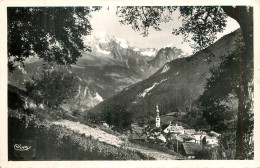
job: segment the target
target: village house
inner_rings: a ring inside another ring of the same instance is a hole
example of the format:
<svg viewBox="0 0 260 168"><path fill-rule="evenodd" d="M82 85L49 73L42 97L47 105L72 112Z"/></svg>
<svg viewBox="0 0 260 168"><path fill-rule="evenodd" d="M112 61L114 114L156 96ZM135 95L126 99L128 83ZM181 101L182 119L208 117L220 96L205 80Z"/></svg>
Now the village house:
<svg viewBox="0 0 260 168"><path fill-rule="evenodd" d="M193 135L195 139L195 143L201 144L202 140L206 135L196 134Z"/></svg>
<svg viewBox="0 0 260 168"><path fill-rule="evenodd" d="M167 143L167 141L163 134L161 134L156 138L159 140L165 143L166 141Z"/></svg>
<svg viewBox="0 0 260 168"><path fill-rule="evenodd" d="M206 132L202 131L199 131L197 132L193 135L195 139L195 143L201 144L203 138L207 135Z"/></svg>
<svg viewBox="0 0 260 168"><path fill-rule="evenodd" d="M218 133L213 131L210 131L210 133L208 133L214 137L218 137L216 138L220 137L221 134Z"/></svg>
<svg viewBox="0 0 260 168"><path fill-rule="evenodd" d="M196 133L195 129L184 129L184 133L190 135L194 135Z"/></svg>
<svg viewBox="0 0 260 168"><path fill-rule="evenodd" d="M190 143L195 143L196 142L195 138L191 138L191 139L185 141L185 142Z"/></svg>
<svg viewBox="0 0 260 168"><path fill-rule="evenodd" d="M182 134L178 135L178 137L183 139L183 142L194 142L195 144L195 138L191 135L185 134Z"/></svg>
<svg viewBox="0 0 260 168"><path fill-rule="evenodd" d="M148 141L156 143L159 143L160 145L164 145L165 143L170 142L174 144L176 149L176 145L180 147L183 146L183 150L186 156L190 158L195 158L195 154L199 151L201 150L202 141L204 144L208 144L212 146L217 144L218 142L218 137L221 135L217 133L213 131L212 131L208 134L203 131L198 131L197 133L195 129L185 129L180 125L178 125L177 121L175 125L173 125L170 120L168 124L162 124L161 126L161 118L160 118L158 106L156 106L156 111L155 124L153 128L148 127L147 129L143 129L140 127L134 124L132 126L132 135L128 138L132 140L144 141ZM146 134L147 136L143 136L143 134ZM169 115L173 115L175 114L171 114ZM177 146L177 150L178 152L178 148Z"/></svg>
<svg viewBox="0 0 260 168"><path fill-rule="evenodd" d="M182 126L178 126L177 122L175 126L171 124L171 121L169 125L169 126L162 131L167 134L167 133L180 134L184 134L184 128Z"/></svg>
<svg viewBox="0 0 260 168"><path fill-rule="evenodd" d="M218 139L216 137L212 137L212 136L207 135L203 138L206 143L210 145L217 145L218 143Z"/></svg>
<svg viewBox="0 0 260 168"><path fill-rule="evenodd" d="M202 149L201 145L200 145L196 143L183 143L182 146L183 147L182 152L183 155L188 157L190 159L195 159L198 152L200 152Z"/></svg>
<svg viewBox="0 0 260 168"><path fill-rule="evenodd" d="M184 142L184 139L180 136L179 136L176 134L171 134L170 137L169 141L170 140L172 140L180 142Z"/></svg>

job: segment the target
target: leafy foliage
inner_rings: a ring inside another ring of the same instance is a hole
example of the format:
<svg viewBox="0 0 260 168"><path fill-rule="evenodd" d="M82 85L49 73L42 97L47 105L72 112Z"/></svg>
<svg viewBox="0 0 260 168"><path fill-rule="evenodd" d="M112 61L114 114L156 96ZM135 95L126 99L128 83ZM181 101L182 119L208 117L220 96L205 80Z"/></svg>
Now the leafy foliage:
<svg viewBox="0 0 260 168"><path fill-rule="evenodd" d="M198 109L195 108L195 107L191 107L193 108L189 111L188 111L187 115L183 116L178 116L177 114L177 117L176 117L178 121L182 122L184 127L187 128L198 130L201 130L210 129L208 122L204 119L206 118L202 118L202 112Z"/></svg>
<svg viewBox="0 0 260 168"><path fill-rule="evenodd" d="M81 55L80 51L84 49L90 51L89 47L83 45L82 35L89 35L92 29L89 20L91 11L97 10L100 8L98 7L89 8L91 7L8 7L7 11L8 17L8 67L10 71L14 70L14 65L17 61L23 64L26 59L31 56L36 56L43 59L44 61L53 62L63 65L75 64L77 60Z"/></svg>
<svg viewBox="0 0 260 168"><path fill-rule="evenodd" d="M223 31L226 25L226 17L227 17L221 8L217 6L193 6L189 7L185 6L180 7L164 6L152 6L148 7L140 6L132 6L130 7L118 7L117 15L121 18L120 23L124 24L128 24L136 31L144 30L143 31L142 35L147 36L149 28L151 27L158 31L161 30L160 24L172 20L172 15L178 8L180 13L180 17L182 20L182 26L177 29L173 29L173 34L176 35L183 34L185 42L189 38L195 42L192 46L198 51L205 48L211 44L216 40L216 34Z"/></svg>
<svg viewBox="0 0 260 168"><path fill-rule="evenodd" d="M226 25L226 17L227 17L221 9L221 7L213 6L199 6L191 7L183 6L185 7L180 7L180 12L182 20L182 25L179 29L175 29L173 30L173 34L177 35L181 34L184 35L185 42L191 35L191 40L193 40L196 44L193 46L196 50L197 51L205 48L212 44L216 40L216 36L218 32L222 32L224 29Z"/></svg>
<svg viewBox="0 0 260 168"><path fill-rule="evenodd" d="M202 151L198 152L197 155L197 159L214 160L234 160L236 157L236 150L235 143L236 139L234 127L232 128L234 129L229 131L231 132L226 132L222 134L218 142L218 145L213 147L206 144L206 142L204 142ZM203 142L205 139L204 137Z"/></svg>
<svg viewBox="0 0 260 168"><path fill-rule="evenodd" d="M189 57L195 59L187 60L186 58L182 58L172 61L167 64L170 68L167 72L161 73L162 68L157 73L125 90L109 99L107 99L90 110L96 113L100 113L105 108L116 102L118 105L125 106L133 115L134 120L142 124L148 124L150 119L153 121L155 117L155 103L159 103L160 107L160 115L163 115L167 113L176 111L178 109L185 112L194 110L195 114L199 110L194 108L198 107L194 103L203 92L206 79L210 74L209 69L214 66L219 67L221 60L221 56L230 51L232 51L233 43L232 44L233 35L229 34L219 40L217 44L210 46L210 49L216 56L212 58L213 63L209 63L204 59L209 55L203 51ZM144 93L145 89L149 88L155 84L164 80L167 79L167 80L156 86L144 97L139 97L140 93ZM187 125L191 126L190 120L187 118L183 118L187 121ZM193 116L190 117L193 121ZM221 50L218 48L221 47Z"/></svg>
<svg viewBox="0 0 260 168"><path fill-rule="evenodd" d="M199 101L201 102L203 115L214 130L225 133L226 132L237 132L236 136L240 138L230 138L234 135L226 135L223 137L221 142L224 149L230 149L230 151L221 149L222 153L220 157L223 159L230 159L234 158L247 159L252 159L254 154L253 149L253 125L252 100L249 94L253 92L253 90L251 83L241 85L241 81L245 82L252 81L252 79L246 80L243 76L246 71L248 76L252 76L252 71L249 69L244 67L251 58L250 56L246 57L242 60L240 54L244 53L245 48L242 45L242 48L236 49L234 53L226 57L221 64L219 68L215 68L211 69L212 76L208 78L203 95L201 95ZM238 112L233 113L232 108L234 102L239 105L238 108ZM248 101L242 106L242 101L240 95L242 91L244 98ZM241 63L244 70L241 73ZM248 86L248 91L243 89ZM230 145L234 147L232 151ZM234 121L233 125L230 121ZM233 150L235 150L235 146L237 148L235 152ZM241 146L244 148L241 150Z"/></svg>
<svg viewBox="0 0 260 168"><path fill-rule="evenodd" d="M173 34L177 35L182 34L186 39L190 37L195 43L194 47L195 51L204 48L213 43L216 38L216 33L223 31L223 30L226 25L226 17L228 16L236 20L240 25L245 44L244 51L241 51L241 40L240 43L239 56L240 72L235 70L237 75L237 76L233 78L240 82L230 82L234 80L228 80L222 78L224 73L221 71L232 72L234 71L228 71L232 66L223 66L221 70L215 72L215 77L218 78L219 82L212 78L212 85L208 85L207 87L214 86L216 84L214 93L217 95L212 94L207 96L201 101L204 103L204 107L209 107L213 109L204 108L205 114L210 114L209 118L212 126L213 124L216 129L224 130L223 117L221 116L225 114L227 106L221 102L228 99L228 95L232 95L238 98L238 100L237 127L236 136L237 134L236 144L238 159L252 158L253 144L252 135L253 137L253 98L252 94L253 90L253 24L253 7L240 6L236 7L232 6L213 7L201 6L185 7L178 7L182 18L182 25L179 29L174 29ZM121 23L131 25L134 30L144 29L144 35L148 34L148 28L154 26L155 30L160 30L159 24L162 20L153 23L153 17L155 16L145 14L144 9L148 12L158 10L158 8L168 9L168 7L152 7L148 8L140 7L122 7L118 13L121 18ZM218 87L222 80L226 80L225 88ZM214 111L218 110L219 116L211 115L210 110ZM214 122L214 116L218 119L219 126ZM220 89L227 91L223 93ZM177 9L175 8L171 13ZM247 148L243 148L244 145Z"/></svg>
<svg viewBox="0 0 260 168"><path fill-rule="evenodd" d="M132 122L132 114L130 112L126 111L124 107L117 105L112 105L103 110L103 112L104 118L109 125L114 126L120 130L129 128Z"/></svg>
<svg viewBox="0 0 260 168"><path fill-rule="evenodd" d="M230 83L232 75L225 79L223 74L233 72L230 68L232 64L227 63L233 60L225 62L222 69L216 69L212 78L208 80L206 95L203 99L205 115L208 115L209 122L218 130L224 130L224 125L223 116L226 115L227 106L222 102L228 100L230 95L235 95L239 100L239 109L241 106L241 116L238 112L237 135L237 151L241 154L240 158L252 158L252 152L253 116L252 111L253 105L249 90L253 91L253 80L252 82L253 74L253 34L252 7L226 7L179 7L182 20L182 26L178 29L173 30L174 35L182 34L186 38L190 37L195 43L194 48L198 50L206 47L214 42L217 32L221 32L226 25L226 14L239 22L245 41L245 50L240 56L240 62L243 72L237 73L241 76L236 78L238 82ZM68 65L75 63L80 54L77 50L84 48L81 38L82 33L89 34L91 28L86 17L89 12L89 8L33 8L8 8L8 64L9 70L13 70L14 63L19 62L23 63L28 56L38 56L46 61L55 62L59 64ZM160 23L171 21L171 15L178 8L174 7L119 7L117 13L121 19L120 23L131 25L134 30L138 31L142 29L144 36L148 35L149 28L152 27L156 30L160 31ZM115 122L115 114L108 112L108 119L111 123ZM224 88L219 87L223 80L227 84ZM40 94L35 94L42 98L43 90L42 88ZM216 111L216 114L211 114L212 111ZM226 91L219 91L220 88ZM217 118L218 123L214 122ZM45 103L49 104L47 99ZM62 15L67 17L59 17ZM245 152L245 157L242 156Z"/></svg>
<svg viewBox="0 0 260 168"><path fill-rule="evenodd" d="M72 115L76 117L80 116L80 112L81 113L79 109L74 109L72 107L70 111L72 111Z"/></svg>
<svg viewBox="0 0 260 168"><path fill-rule="evenodd" d="M219 150L218 155L219 159L228 159L232 160L235 159L236 152L235 149L236 149L235 147L235 143L234 143L236 139L234 138L236 137L235 134L235 130L232 131L228 132L227 132L221 135L221 137L219 141L218 152Z"/></svg>
<svg viewBox="0 0 260 168"><path fill-rule="evenodd" d="M42 103L48 106L48 107L55 108L64 103L69 99L74 97L77 93L78 92L77 87L78 79L71 74L65 72L61 70L56 70L46 69L48 70L44 70L39 79L34 79L32 83L26 83L26 89L29 94L36 102L36 104Z"/></svg>
<svg viewBox="0 0 260 168"><path fill-rule="evenodd" d="M176 7L172 7L168 6L167 7L151 6L129 6L125 7L118 7L117 10L117 15L121 18L120 23L122 24L126 24L131 25L132 29L136 31L140 31L142 28L143 32L142 35L146 36L150 33L148 31L150 27L151 27L158 31L161 30L160 25L161 23L170 21L172 13L176 10Z"/></svg>
<svg viewBox="0 0 260 168"><path fill-rule="evenodd" d="M236 74L234 67L235 62L238 59L231 54L227 57L225 59L221 64L219 68L215 68L211 69L212 77L208 78L203 95L200 96L199 100L201 103L203 116L210 125L212 129L219 132L223 131L227 129L227 124L226 126L225 120L229 119L234 119L234 117L227 116L230 111L229 106L231 101L235 99L237 100L235 92L237 88L238 84L234 79L234 74Z"/></svg>

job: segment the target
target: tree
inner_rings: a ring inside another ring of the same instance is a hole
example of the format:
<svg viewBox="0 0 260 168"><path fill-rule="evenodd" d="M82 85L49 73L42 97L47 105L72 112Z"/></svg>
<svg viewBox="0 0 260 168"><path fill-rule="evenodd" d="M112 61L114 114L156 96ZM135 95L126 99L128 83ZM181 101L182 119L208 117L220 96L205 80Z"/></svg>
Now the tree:
<svg viewBox="0 0 260 168"><path fill-rule="evenodd" d="M235 159L236 152L236 148L234 143L233 143L235 140L235 132L227 132L223 134L222 134L220 138L218 148L217 146L218 150L218 154L220 158L218 159L233 159L231 160Z"/></svg>
<svg viewBox="0 0 260 168"><path fill-rule="evenodd" d="M190 37L195 42L193 47L197 50L203 49L213 43L216 38L216 33L222 31L226 25L226 17L228 16L236 20L239 24L243 37L244 47L239 49L239 68L240 70L236 77L238 81L238 92L236 92L238 99L238 106L236 134L236 143L237 159L244 159L248 158L250 151L253 151L253 144L252 140L253 132L253 103L252 99L253 87L253 7L243 6L234 7L232 6L215 6L209 7L205 6L201 7L200 6L186 7L185 6L179 7L163 7L159 6L153 7L154 6L146 7L133 6L131 7L118 7L117 13L121 19L120 22L123 24L130 24L134 30L138 31L143 30L143 35L148 35L149 28L152 27L156 30L160 30L160 23L170 21L172 13L178 9L182 17L182 25L179 29L174 29L173 34L183 34L185 38ZM240 39L240 46L242 46L242 39Z"/></svg>
<svg viewBox="0 0 260 168"><path fill-rule="evenodd" d="M118 7L117 15L121 18L120 23L131 25L134 30L139 31L142 29L144 36L148 35L150 26L159 32L161 23L171 21L173 12L179 10L182 20L182 27L173 30L173 35L183 34L186 39L189 37L194 41L193 46L196 50L195 51L205 48L214 42L216 38L216 33L222 31L226 25L226 17L228 16L234 19L239 23L243 37L244 46L244 50L240 49L238 54L239 66L240 71L237 75L238 85L238 92L236 92L239 101L238 105L236 138L237 158L242 159L248 158L248 153L253 150L252 135L253 137L253 103L252 99L253 85L253 8L244 6L240 7L226 6L213 6L209 7L205 6L181 7L168 7L152 6L146 7L142 6ZM36 56L50 62L54 62L64 65L69 65L75 63L77 59L81 55L79 51L84 48L80 35L86 35L90 33L91 27L87 17L91 10L89 7L71 8L19 8L8 8L8 64L9 70L13 70L15 62L19 62L24 63L25 59L31 56ZM243 42L241 38L240 44Z"/></svg>
<svg viewBox="0 0 260 168"><path fill-rule="evenodd" d="M169 22L172 18L172 14L179 9L180 15L182 19L182 26L177 29L173 29L173 34L176 35L183 34L186 42L190 36L192 41L194 41L193 46L197 51L207 47L215 41L217 33L223 31L226 25L226 17L220 7L210 6L202 7L198 6L194 7L188 7L184 6L182 7L160 6L132 6L130 7L118 7L117 13L121 19L119 23L125 24L129 24L134 30L138 31L143 30L142 35L147 36L149 33L149 28L151 27L158 31L162 29L160 29L160 24L164 22Z"/></svg>
<svg viewBox="0 0 260 168"><path fill-rule="evenodd" d="M72 98L78 93L77 86L78 82L77 78L72 75L61 70L54 70L46 68L44 69L39 79L34 79L32 83L26 84L26 87L27 91L30 95L36 102L36 104L42 103L51 108L56 108L60 105L64 103L71 98Z"/></svg>
<svg viewBox="0 0 260 168"><path fill-rule="evenodd" d="M106 121L110 126L114 126L120 130L125 129L126 129L130 128L132 121L132 114L130 112L126 111L124 107L117 105L112 105L107 108L103 110L103 114Z"/></svg>
<svg viewBox="0 0 260 168"><path fill-rule="evenodd" d="M86 7L7 7L8 23L8 67L9 71L15 70L14 69L15 64L19 62L23 64L26 59L31 56L36 56L50 63L55 63L63 65L68 65L75 64L77 60L81 55L81 51L84 49L90 52L90 47L83 45L83 40L80 38L84 35L89 35L92 29L89 20L91 11L97 10L101 7L92 7L94 8Z"/></svg>
<svg viewBox="0 0 260 168"><path fill-rule="evenodd" d="M236 94L238 84L238 80L234 80L234 75L238 69L235 69L233 65L235 62L238 63L238 60L234 53L230 55L224 58L224 59L218 68L214 68L210 70L211 72L211 77L207 79L204 92L199 98L202 108L202 114L213 130L218 132L222 132L227 130L228 126L225 121L228 120L234 119L234 117L230 118L230 114L232 112L229 106L232 105L231 101L237 100ZM234 131L233 129L229 131Z"/></svg>

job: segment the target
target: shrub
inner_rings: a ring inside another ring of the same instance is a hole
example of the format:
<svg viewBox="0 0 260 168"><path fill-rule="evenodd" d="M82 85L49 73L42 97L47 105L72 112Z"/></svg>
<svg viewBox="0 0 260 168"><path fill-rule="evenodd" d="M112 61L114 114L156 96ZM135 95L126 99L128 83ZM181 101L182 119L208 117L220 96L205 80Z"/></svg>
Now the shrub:
<svg viewBox="0 0 260 168"><path fill-rule="evenodd" d="M63 103L66 103L67 100L76 95L78 91L77 89L78 79L74 76L71 74L64 72L61 70L52 70L47 68L47 69L43 71L39 79L34 78L32 83L27 82L25 85L26 85L26 89L29 96L33 98L36 102L36 104L43 103L47 106L51 108L56 108Z"/></svg>
<svg viewBox="0 0 260 168"><path fill-rule="evenodd" d="M72 109L72 114L74 117L78 117L80 115L80 111L77 109Z"/></svg>

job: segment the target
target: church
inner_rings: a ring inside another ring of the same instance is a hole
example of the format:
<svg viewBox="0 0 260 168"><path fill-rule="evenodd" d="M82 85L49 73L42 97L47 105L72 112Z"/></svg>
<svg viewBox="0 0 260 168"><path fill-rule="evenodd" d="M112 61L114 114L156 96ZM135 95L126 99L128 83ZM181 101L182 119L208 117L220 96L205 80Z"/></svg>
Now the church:
<svg viewBox="0 0 260 168"><path fill-rule="evenodd" d="M156 127L159 128L160 126L160 118L158 105L156 105Z"/></svg>

